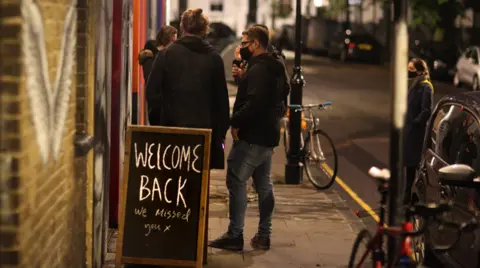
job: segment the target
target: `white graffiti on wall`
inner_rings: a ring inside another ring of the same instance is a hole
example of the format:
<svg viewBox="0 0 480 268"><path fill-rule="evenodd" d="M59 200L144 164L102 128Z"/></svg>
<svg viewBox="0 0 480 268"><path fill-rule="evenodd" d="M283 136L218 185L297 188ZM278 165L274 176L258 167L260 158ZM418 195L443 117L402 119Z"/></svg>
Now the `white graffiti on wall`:
<svg viewBox="0 0 480 268"><path fill-rule="evenodd" d="M64 24L60 51L56 68L56 77L52 88L48 72L49 68L48 63L44 31L44 23L41 11L37 1L33 0L23 0L22 5L22 14L24 19L23 42L24 63L26 74L25 86L29 96L31 111L38 144L43 161L46 165L52 157L55 161L59 154L67 116L68 114L68 106L72 90L72 77L73 67L75 60L76 38L76 21L77 17L76 4L77 0L73 0L67 11Z"/></svg>

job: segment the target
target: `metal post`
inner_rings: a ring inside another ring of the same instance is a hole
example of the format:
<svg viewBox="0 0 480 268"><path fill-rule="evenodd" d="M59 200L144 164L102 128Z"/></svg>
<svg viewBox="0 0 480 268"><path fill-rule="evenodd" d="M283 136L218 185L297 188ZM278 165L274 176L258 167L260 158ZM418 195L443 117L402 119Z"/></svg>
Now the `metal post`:
<svg viewBox="0 0 480 268"><path fill-rule="evenodd" d="M392 16L391 18L392 9L391 11L392 3L389 1L385 1L383 5L384 23L386 24L385 31L386 29L385 38L385 42L384 59L390 61L392 57L392 36L391 32L392 28L391 21L392 23Z"/></svg>
<svg viewBox="0 0 480 268"><path fill-rule="evenodd" d="M249 0L249 9L247 17L247 24L253 24L257 23L257 1L259 0Z"/></svg>
<svg viewBox="0 0 480 268"><path fill-rule="evenodd" d="M402 207L403 203L403 188L400 183L404 181L403 154L403 139L404 135L403 131L406 111L407 107L407 96L408 78L407 74L408 56L408 39L407 16L407 0L394 0L394 12L395 34L394 49L392 65L393 75L392 114L392 119L390 143L390 159L391 179L389 185L388 226L397 226L397 220L403 212L398 210L398 207ZM393 237L388 237L388 262L391 266L397 251L397 239Z"/></svg>
<svg viewBox="0 0 480 268"><path fill-rule="evenodd" d="M289 134L290 132L289 151L287 157L287 162L285 170L285 184L299 184L302 182L303 170L303 166L300 162L300 148L301 116L301 112L296 112L294 109L290 108ZM295 50L295 57L293 73L291 81L291 86L290 105L301 105L303 96L303 87L305 83L301 66L302 38L302 29L301 0L296 0L296 22L295 37L296 41Z"/></svg>
<svg viewBox="0 0 480 268"><path fill-rule="evenodd" d="M344 31L349 30L351 30L351 25L350 16L351 18L350 11L350 0L345 0L345 6L346 4L345 13L346 11L345 15L346 15L344 27Z"/></svg>
<svg viewBox="0 0 480 268"><path fill-rule="evenodd" d="M279 7L279 5L278 0L272 0L271 9L271 27L272 31L275 31L275 24L277 11Z"/></svg>
<svg viewBox="0 0 480 268"><path fill-rule="evenodd" d="M178 0L178 20L180 24L181 17L184 11L186 11L188 3L186 2L189 0Z"/></svg>

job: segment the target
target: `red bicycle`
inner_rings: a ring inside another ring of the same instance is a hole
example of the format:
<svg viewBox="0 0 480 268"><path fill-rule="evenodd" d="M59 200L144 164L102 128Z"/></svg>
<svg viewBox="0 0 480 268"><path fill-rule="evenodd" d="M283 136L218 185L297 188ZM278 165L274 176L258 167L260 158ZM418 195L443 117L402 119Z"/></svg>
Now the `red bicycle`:
<svg viewBox="0 0 480 268"><path fill-rule="evenodd" d="M465 231L470 231L478 227L477 221L462 224L458 224L438 219L437 216L450 210L453 206L453 201L436 204L433 203L429 204L418 203L406 209L406 221L400 226L389 227L385 225L385 216L388 191L388 184L390 177L390 173L388 169L379 169L373 166L369 171L369 175L377 181L378 185L378 190L381 194L380 211L378 226L375 234L373 238L369 231L365 229L359 232L353 246L348 267L353 268L369 267L378 268L384 267L386 259L383 247L385 236L401 237L401 248L389 268L398 267L420 267L413 257L412 242L413 237L423 234L427 228L429 220L435 220L450 228L454 228L460 232ZM410 219L415 215L419 216L426 220L419 230L414 231L413 224ZM456 243L446 246L435 246L434 250L441 252L445 252L451 249ZM365 245L364 252L361 251L361 245Z"/></svg>

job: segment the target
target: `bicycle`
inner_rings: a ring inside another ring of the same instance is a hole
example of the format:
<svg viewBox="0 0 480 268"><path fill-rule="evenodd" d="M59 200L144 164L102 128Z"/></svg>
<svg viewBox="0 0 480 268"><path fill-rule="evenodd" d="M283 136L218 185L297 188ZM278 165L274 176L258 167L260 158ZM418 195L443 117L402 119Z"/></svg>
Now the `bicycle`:
<svg viewBox="0 0 480 268"><path fill-rule="evenodd" d="M290 105L289 107L294 109L294 112L302 112L302 129L300 139L300 161L305 167L305 171L310 182L318 189L328 189L334 182L338 171L337 152L332 140L319 126L320 119L313 114L313 110L324 110L331 106L332 102L328 101L320 104L300 105ZM284 118L284 126L283 139L286 155L288 155L289 147L289 134L288 130L289 120L289 112ZM319 168L318 172L313 168ZM307 118L303 117L306 112ZM306 135L302 134L306 131Z"/></svg>
<svg viewBox="0 0 480 268"><path fill-rule="evenodd" d="M388 184L390 177L390 172L386 169L381 170L373 166L369 171L369 175L377 181L378 189L381 195L380 210L379 220L376 233L373 237L369 231L365 229L359 232L354 242L348 266L350 268L356 268L367 267L380 268L384 267L385 261L385 253L383 249L384 236L388 236L401 237L401 247L390 267L420 267L413 256L412 243L412 238L420 235L426 232L428 227L428 220L437 220L443 225L449 228L454 228L458 231L457 240L450 245L442 246L434 246L433 250L439 252L445 252L450 250L457 244L460 239L460 233L465 232L471 232L480 226L475 219L465 223L459 224L441 219L436 217L450 210L454 206L452 201L436 204L428 204L418 203L409 207L406 211L406 221L400 226L389 227L385 225L385 207L387 202L388 190ZM413 225L410 220L413 215L419 216L427 220L418 230L414 230ZM359 261L355 261L362 243L366 243L366 250L361 256Z"/></svg>

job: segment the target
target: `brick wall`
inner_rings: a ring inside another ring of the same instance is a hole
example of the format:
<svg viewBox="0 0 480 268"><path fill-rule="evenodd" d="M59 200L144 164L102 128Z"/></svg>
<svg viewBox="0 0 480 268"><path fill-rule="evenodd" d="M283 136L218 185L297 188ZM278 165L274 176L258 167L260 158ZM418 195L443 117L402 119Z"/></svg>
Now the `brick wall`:
<svg viewBox="0 0 480 268"><path fill-rule="evenodd" d="M18 135L20 127L20 119L18 115L20 110L20 87L21 83L20 74L20 57L21 51L19 47L20 40L21 18L20 8L19 4L14 1L9 1L1 0L0 5L0 100L0 266L5 267L15 266L20 260L18 246L19 246L18 239L19 234L18 230L20 201L19 189L20 179L19 169L20 147L20 139Z"/></svg>
<svg viewBox="0 0 480 268"><path fill-rule="evenodd" d="M77 47L77 95L76 124L77 132L92 135L94 131L94 96L95 48L95 8L99 8L97 0L78 0ZM80 198L85 200L85 219L84 224L86 228L84 233L78 235L78 239L85 238L86 246L85 256L86 262L86 267L92 267L93 249L92 234L93 230L93 170L93 149L86 158L76 158L76 165L77 177L82 178L85 185L85 196Z"/></svg>
<svg viewBox="0 0 480 268"><path fill-rule="evenodd" d="M87 157L74 157L74 139L76 133L92 133L92 115L91 95L92 89L89 85L91 50L85 35L88 23L87 0L80 1L77 27L78 45L76 53L83 56L77 63L72 74L72 92L68 105L68 114L61 144L61 150L55 162L50 155L49 164L44 164L38 147L29 96L24 84L25 76L22 53L22 35L21 0L0 0L0 59L1 64L0 79L0 236L0 267L73 267L85 267L86 256L85 249L88 242L85 238L86 223L86 181L91 179L91 154ZM38 0L44 21L45 41L49 66L48 75L52 85L56 75L65 16L72 0Z"/></svg>

